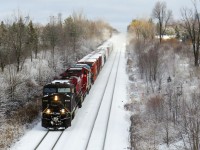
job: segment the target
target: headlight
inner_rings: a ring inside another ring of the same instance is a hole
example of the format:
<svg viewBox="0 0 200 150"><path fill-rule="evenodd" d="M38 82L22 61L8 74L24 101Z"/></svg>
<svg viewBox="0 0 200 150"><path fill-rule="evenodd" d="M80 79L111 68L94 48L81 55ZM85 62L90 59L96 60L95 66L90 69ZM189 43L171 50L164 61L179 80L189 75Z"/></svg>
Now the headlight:
<svg viewBox="0 0 200 150"><path fill-rule="evenodd" d="M66 110L65 109L61 109L60 112L61 114L65 114L66 112Z"/></svg>
<svg viewBox="0 0 200 150"><path fill-rule="evenodd" d="M47 114L51 114L51 110L49 109L48 109L44 112Z"/></svg>
<svg viewBox="0 0 200 150"><path fill-rule="evenodd" d="M58 101L58 96L55 96L54 99L54 101Z"/></svg>

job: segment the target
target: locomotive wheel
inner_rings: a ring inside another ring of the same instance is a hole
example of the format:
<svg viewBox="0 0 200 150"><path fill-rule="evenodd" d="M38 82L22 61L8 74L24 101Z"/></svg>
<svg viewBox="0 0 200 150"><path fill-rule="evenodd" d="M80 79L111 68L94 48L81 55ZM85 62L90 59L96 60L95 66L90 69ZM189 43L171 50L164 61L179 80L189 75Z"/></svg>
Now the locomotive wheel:
<svg viewBox="0 0 200 150"><path fill-rule="evenodd" d="M74 119L75 115L75 110L72 115L72 119Z"/></svg>
<svg viewBox="0 0 200 150"><path fill-rule="evenodd" d="M78 106L80 109L82 106L82 101L79 101Z"/></svg>
<svg viewBox="0 0 200 150"><path fill-rule="evenodd" d="M87 94L89 94L89 89L87 89Z"/></svg>
<svg viewBox="0 0 200 150"><path fill-rule="evenodd" d="M64 128L65 130L68 126L66 119L63 123L64 124Z"/></svg>
<svg viewBox="0 0 200 150"><path fill-rule="evenodd" d="M80 109L82 106L83 96L81 96L79 101L78 106Z"/></svg>
<svg viewBox="0 0 200 150"><path fill-rule="evenodd" d="M70 127L71 126L72 118L71 116L70 119L69 119L67 127Z"/></svg>
<svg viewBox="0 0 200 150"><path fill-rule="evenodd" d="M82 95L81 98L81 102L83 102L86 95Z"/></svg>

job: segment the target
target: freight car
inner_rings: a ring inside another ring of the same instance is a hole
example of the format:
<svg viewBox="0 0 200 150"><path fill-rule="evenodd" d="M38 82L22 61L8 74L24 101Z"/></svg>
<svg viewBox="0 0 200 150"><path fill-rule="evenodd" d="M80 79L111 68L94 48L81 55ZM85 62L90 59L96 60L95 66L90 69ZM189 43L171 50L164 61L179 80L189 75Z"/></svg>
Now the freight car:
<svg viewBox="0 0 200 150"><path fill-rule="evenodd" d="M96 59L97 61L97 68L98 74L99 74L102 67L102 60L103 62L102 58L102 54L97 53L93 55L93 57L92 55L90 59Z"/></svg>

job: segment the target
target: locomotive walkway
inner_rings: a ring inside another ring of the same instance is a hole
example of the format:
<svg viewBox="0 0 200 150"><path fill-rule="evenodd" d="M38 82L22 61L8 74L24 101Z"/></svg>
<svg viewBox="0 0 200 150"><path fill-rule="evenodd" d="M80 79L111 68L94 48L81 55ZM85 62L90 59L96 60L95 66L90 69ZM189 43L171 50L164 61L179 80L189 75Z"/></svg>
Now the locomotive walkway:
<svg viewBox="0 0 200 150"><path fill-rule="evenodd" d="M57 131L50 131L43 141L40 146L37 147L37 150L51 150L49 149L60 150L68 149L71 150L119 150L126 149L129 145L129 114L124 109L124 105L127 100L126 88L127 80L125 69L126 62L125 57L125 46L126 39L124 35L117 35L112 38L113 44L114 44L113 51L106 63L102 69L90 92L86 97L83 103L82 108L77 110L71 127L67 128L62 134L57 142L58 136L62 133ZM28 148L24 145L29 145L28 149L35 149L39 142L43 138L47 131L46 129L42 128L40 124L36 127L12 148L15 149L24 150ZM32 135L32 141L28 140ZM57 141L56 145L53 144Z"/></svg>

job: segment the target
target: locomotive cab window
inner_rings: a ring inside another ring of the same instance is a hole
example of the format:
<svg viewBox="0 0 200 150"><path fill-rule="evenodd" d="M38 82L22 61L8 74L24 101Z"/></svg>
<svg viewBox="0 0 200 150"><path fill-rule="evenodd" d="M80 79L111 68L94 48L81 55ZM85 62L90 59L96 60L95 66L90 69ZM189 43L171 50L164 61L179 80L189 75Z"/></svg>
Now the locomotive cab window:
<svg viewBox="0 0 200 150"><path fill-rule="evenodd" d="M58 93L70 93L70 88L58 88Z"/></svg>
<svg viewBox="0 0 200 150"><path fill-rule="evenodd" d="M56 88L44 88L43 91L44 94L47 94L56 93Z"/></svg>

